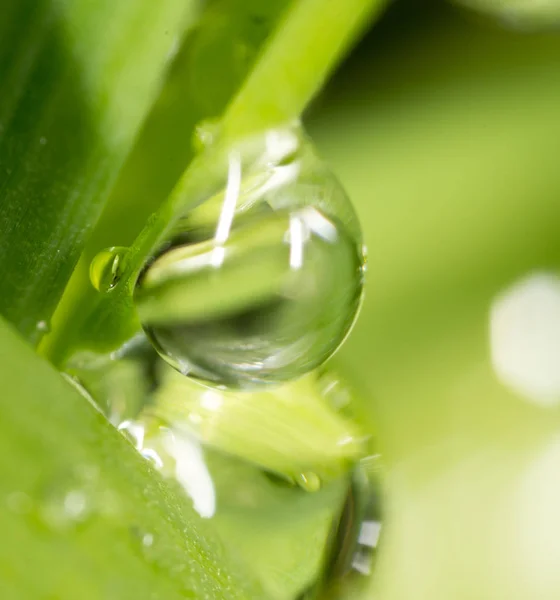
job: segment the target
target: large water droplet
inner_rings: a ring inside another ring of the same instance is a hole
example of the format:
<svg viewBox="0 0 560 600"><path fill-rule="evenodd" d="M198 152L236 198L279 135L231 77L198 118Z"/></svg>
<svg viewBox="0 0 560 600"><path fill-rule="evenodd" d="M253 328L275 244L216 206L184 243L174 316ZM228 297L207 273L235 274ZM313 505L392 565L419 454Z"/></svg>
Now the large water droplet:
<svg viewBox="0 0 560 600"><path fill-rule="evenodd" d="M114 288L118 282L121 274L122 260L127 249L122 247L112 247L101 251L95 256L90 265L90 280L95 289L101 292L106 292Z"/></svg>
<svg viewBox="0 0 560 600"><path fill-rule="evenodd" d="M321 364L334 353L350 330L360 306L363 282L363 254L358 222L346 195L337 180L318 158L299 132L288 129L268 132L259 142L259 152L252 148L248 159L240 148L230 152L227 184L223 190L180 219L172 238L162 248L140 276L135 291L135 302L142 325L160 355L182 373L220 385L243 388L286 381L299 377Z"/></svg>

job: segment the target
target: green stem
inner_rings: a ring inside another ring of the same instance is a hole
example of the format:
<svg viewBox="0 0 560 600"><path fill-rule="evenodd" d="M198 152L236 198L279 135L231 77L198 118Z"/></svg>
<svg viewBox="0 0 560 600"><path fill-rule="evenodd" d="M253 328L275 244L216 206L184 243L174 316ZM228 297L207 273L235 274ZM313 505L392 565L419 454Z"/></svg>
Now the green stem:
<svg viewBox="0 0 560 600"><path fill-rule="evenodd" d="M285 19L268 43L260 59L242 87L227 109L223 119L223 134L230 138L234 138L297 119L321 87L352 41L364 26L385 5L385 0L304 0L294 2Z"/></svg>

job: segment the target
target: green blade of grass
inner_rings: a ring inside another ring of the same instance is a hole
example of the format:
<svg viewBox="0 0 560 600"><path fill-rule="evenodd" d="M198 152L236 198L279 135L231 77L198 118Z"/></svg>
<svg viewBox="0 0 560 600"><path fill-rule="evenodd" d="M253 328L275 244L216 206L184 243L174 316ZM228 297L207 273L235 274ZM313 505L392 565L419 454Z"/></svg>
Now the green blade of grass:
<svg viewBox="0 0 560 600"><path fill-rule="evenodd" d="M159 86L170 52L181 35L194 3L181 0L103 0L97 1L9 0L3 4L0 19L0 79L3 83L0 103L0 312L12 322L28 340L37 341L45 327L37 327L37 323L49 320L60 298L91 229L98 217L110 187Z"/></svg>
<svg viewBox="0 0 560 600"><path fill-rule="evenodd" d="M214 533L212 522L200 519L179 487L163 480L100 413L25 344L9 326L0 321L0 357L3 364L0 431L0 528L6 541L0 549L0 598L56 598L60 600L181 598L254 599L265 597L259 585L248 579L235 558L229 556Z"/></svg>

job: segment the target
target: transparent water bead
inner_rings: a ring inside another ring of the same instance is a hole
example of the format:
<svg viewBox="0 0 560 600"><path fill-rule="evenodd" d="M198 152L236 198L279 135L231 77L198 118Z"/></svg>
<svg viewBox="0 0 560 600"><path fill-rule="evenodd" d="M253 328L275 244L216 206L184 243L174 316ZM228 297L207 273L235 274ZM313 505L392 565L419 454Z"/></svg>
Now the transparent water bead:
<svg viewBox="0 0 560 600"><path fill-rule="evenodd" d="M144 330L162 357L182 373L227 387L245 388L294 379L317 367L333 354L349 332L359 308L363 289L363 252L359 224L347 196L334 176L317 157L299 129L278 130L244 142L229 152L226 186L179 219L170 239L158 252L139 278L135 291L135 304Z"/></svg>
<svg viewBox="0 0 560 600"><path fill-rule="evenodd" d="M95 289L101 292L106 292L114 288L118 282L121 274L121 267L122 259L127 249L123 247L111 247L99 252L92 261L90 267L90 280Z"/></svg>

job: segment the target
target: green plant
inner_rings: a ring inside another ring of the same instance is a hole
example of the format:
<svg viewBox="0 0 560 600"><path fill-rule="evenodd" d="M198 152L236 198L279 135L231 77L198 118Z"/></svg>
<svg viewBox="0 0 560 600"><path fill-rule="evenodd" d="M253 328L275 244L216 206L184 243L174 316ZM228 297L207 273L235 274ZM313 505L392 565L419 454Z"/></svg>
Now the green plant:
<svg viewBox="0 0 560 600"><path fill-rule="evenodd" d="M366 20L383 5L375 0L275 2L265 6L250 0L218 0L203 9L194 2L83 1L45 2L8 2L1 20L0 66L6 88L0 99L3 192L0 218L0 311L19 333L2 323L2 437L5 451L0 486L3 501L0 516L11 543L1 560L0 595L7 598L55 597L59 598L186 597L241 598L286 597L292 583L278 579L268 591L245 563L222 549L211 524L201 521L177 487L164 480L145 464L96 410L29 346L38 345L39 353L61 368L74 350L113 350L138 329L130 298L136 274L172 222L179 206L186 206L202 193L208 173L221 168L219 161L193 156L189 141L199 120L219 117L223 143L298 118ZM103 243L131 245L121 276L125 283L113 294L98 294L87 280L88 263ZM178 123L184 136L173 135L169 158L159 156ZM38 577L25 576L30 567Z"/></svg>

